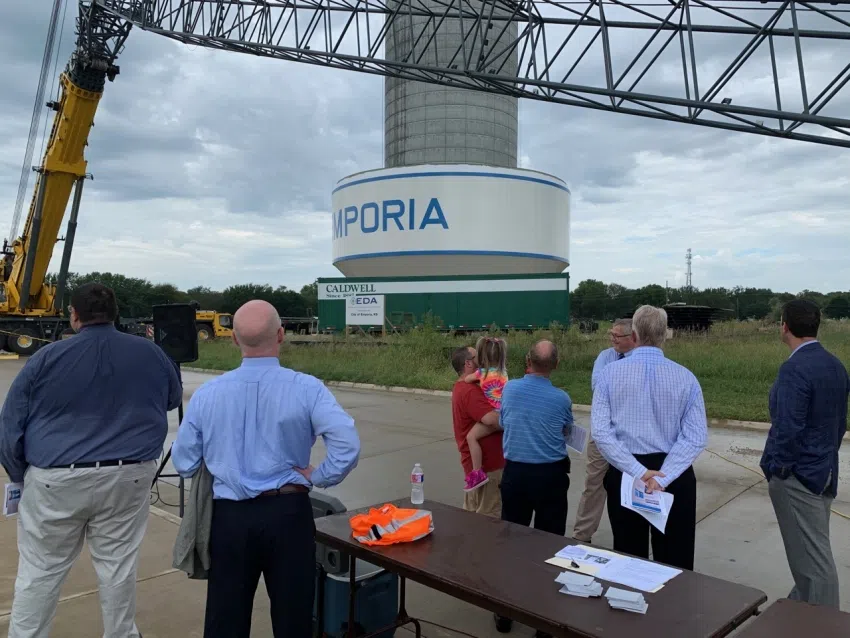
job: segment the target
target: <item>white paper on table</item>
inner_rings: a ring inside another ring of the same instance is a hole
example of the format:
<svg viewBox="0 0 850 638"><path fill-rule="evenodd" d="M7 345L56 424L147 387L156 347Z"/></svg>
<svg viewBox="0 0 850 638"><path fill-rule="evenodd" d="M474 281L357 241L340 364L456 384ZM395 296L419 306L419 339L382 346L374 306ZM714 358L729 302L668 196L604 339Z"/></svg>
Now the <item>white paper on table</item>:
<svg viewBox="0 0 850 638"><path fill-rule="evenodd" d="M680 574L680 570L656 563L635 558L625 558L623 560L612 563L600 569L596 576L601 579L646 592L655 592L671 579ZM615 589L615 593L622 591Z"/></svg>
<svg viewBox="0 0 850 638"><path fill-rule="evenodd" d="M634 604L642 602L644 600L643 595L639 593L612 587L609 587L605 595L607 599L612 599Z"/></svg>
<svg viewBox="0 0 850 638"><path fill-rule="evenodd" d="M582 548L586 553L582 559L554 557L544 562L558 567L562 569L569 570L592 576L595 576L604 565L624 559L621 555L601 549L580 545L574 547Z"/></svg>
<svg viewBox="0 0 850 638"><path fill-rule="evenodd" d="M581 546L575 545L571 545L564 548L557 553L555 557L564 559L583 560L587 555L587 550Z"/></svg>
<svg viewBox="0 0 850 638"><path fill-rule="evenodd" d="M567 585L569 584L577 586L584 587L591 585L595 580L593 576L584 575L572 572L566 571L560 574L554 581L562 585Z"/></svg>
<svg viewBox="0 0 850 638"><path fill-rule="evenodd" d="M3 514L7 517L16 515L18 511L18 508L23 488L23 483L5 483L5 494L3 510Z"/></svg>
<svg viewBox="0 0 850 638"><path fill-rule="evenodd" d="M573 449L580 454L584 454L586 449L589 436L589 432L586 428L573 424L568 429L568 431L565 436L567 446Z"/></svg>
<svg viewBox="0 0 850 638"><path fill-rule="evenodd" d="M578 586L570 584L564 585L559 591L559 593L585 598L593 598L601 596L603 592L603 586L598 581L594 581L592 585L588 586Z"/></svg>
<svg viewBox="0 0 850 638"><path fill-rule="evenodd" d="M666 492L654 492L650 494L644 494L643 498L644 503L647 497L658 496L651 500L657 504L661 511L651 511L647 508L634 506L635 496L634 492L645 487L642 481L623 472L621 483L621 506L639 514L664 534L671 507L675 496Z"/></svg>

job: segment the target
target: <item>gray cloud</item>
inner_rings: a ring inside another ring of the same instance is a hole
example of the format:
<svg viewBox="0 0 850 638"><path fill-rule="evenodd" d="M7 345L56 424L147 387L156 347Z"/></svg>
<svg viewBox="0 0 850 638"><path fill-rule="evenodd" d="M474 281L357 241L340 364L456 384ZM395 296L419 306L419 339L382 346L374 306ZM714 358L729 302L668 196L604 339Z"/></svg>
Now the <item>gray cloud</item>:
<svg viewBox="0 0 850 638"><path fill-rule="evenodd" d="M183 46L145 32L133 31L119 63L123 72L106 89L86 154L95 180L88 184L72 266L77 271L110 270L188 286L202 284L217 287L249 281L299 287L317 277L338 275L330 263L330 193L338 178L382 165L382 80L376 77ZM848 192L849 151L529 101L520 102L520 152L522 164L566 179L573 192L571 263L573 283L591 277L633 286L669 280L672 286L684 282L684 251L694 249L694 283L699 287L742 284L788 289L846 289L850 267L850 225L845 211ZM0 195L11 217L49 13L47 4L11 3L0 26L0 53L5 61L0 109ZM735 101L771 104L772 92L756 59L726 91ZM699 38L699 71L706 87L730 60L729 43L722 38ZM847 58L844 46L830 43L806 51L822 63L811 70L812 87ZM613 40L615 55L638 50L645 36L625 33ZM602 85L597 60L576 70L576 80ZM796 70L789 52L783 51L781 68L792 96ZM73 2L69 9L60 60L62 66L72 43ZM645 90L668 90L679 77L664 75L647 80ZM670 68L678 71L678 48L673 47Z"/></svg>

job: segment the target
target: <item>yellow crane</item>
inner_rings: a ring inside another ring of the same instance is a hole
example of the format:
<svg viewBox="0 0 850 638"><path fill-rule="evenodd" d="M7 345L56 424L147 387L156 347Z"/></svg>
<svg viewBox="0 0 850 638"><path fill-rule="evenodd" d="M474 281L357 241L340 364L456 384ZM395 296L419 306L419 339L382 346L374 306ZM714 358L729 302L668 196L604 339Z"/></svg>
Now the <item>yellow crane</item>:
<svg viewBox="0 0 850 638"><path fill-rule="evenodd" d="M88 176L84 152L106 80L112 81L120 70L114 63L130 31L130 24L105 14L94 2L81 1L76 47L59 80L59 99L46 103L55 113L41 164L35 168L37 181L21 235L15 237L26 181L23 177L10 237L3 244L3 270L0 279L0 344L19 354L30 354L44 343L55 340L71 330L62 304L84 182ZM35 109L40 109L62 0L55 0L45 52L24 171L27 171L38 122ZM46 280L48 268L72 191L74 195L58 280L55 285Z"/></svg>

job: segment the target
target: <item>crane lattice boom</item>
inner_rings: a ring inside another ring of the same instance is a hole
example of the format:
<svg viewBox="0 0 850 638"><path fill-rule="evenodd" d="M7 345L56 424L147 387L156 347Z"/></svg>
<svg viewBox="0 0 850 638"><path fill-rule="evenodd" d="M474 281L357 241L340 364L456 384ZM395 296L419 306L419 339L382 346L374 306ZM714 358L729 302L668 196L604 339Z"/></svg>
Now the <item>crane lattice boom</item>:
<svg viewBox="0 0 850 638"><path fill-rule="evenodd" d="M714 0L564 0L165 0L93 0L101 8L145 30L190 44L337 68L672 121L839 146L850 146L850 120L845 116L848 101L842 99L850 73L845 42L850 40L850 8L846 0L826 2ZM450 55L440 46L439 30L452 19L462 30L462 43ZM404 40L394 40L405 29Z"/></svg>

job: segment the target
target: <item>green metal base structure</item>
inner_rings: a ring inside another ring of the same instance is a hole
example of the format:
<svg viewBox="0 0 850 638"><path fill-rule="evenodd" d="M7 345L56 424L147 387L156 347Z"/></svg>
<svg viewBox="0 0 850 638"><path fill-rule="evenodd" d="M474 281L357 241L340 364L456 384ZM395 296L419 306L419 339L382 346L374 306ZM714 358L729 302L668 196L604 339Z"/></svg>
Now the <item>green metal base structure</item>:
<svg viewBox="0 0 850 638"><path fill-rule="evenodd" d="M402 332L428 323L440 331L473 332L496 327L502 330L531 330L549 328L554 322L565 327L569 325L569 273L552 274L451 276L435 277L339 278L318 280L319 298L319 332L324 333L345 333L347 323L346 296L383 296L384 300L385 329L388 333L396 331ZM381 333L384 327L378 324L370 326L357 326L366 332Z"/></svg>

